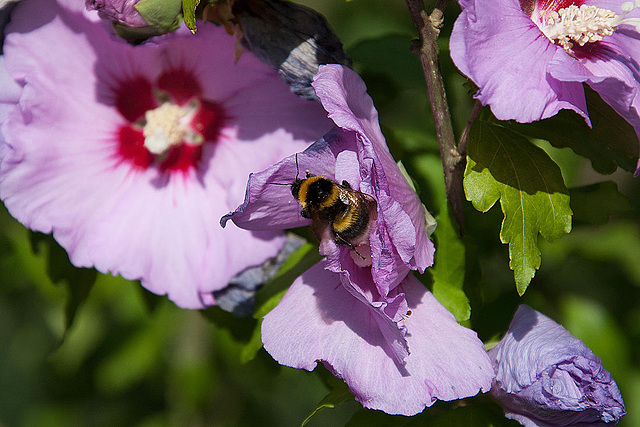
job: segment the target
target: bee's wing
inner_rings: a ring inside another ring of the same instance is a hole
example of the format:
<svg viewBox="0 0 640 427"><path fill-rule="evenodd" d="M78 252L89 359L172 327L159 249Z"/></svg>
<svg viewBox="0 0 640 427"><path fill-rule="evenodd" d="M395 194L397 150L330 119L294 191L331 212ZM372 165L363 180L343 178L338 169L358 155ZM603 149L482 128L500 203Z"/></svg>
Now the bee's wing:
<svg viewBox="0 0 640 427"><path fill-rule="evenodd" d="M336 185L338 192L340 201L346 205L351 206L357 206L359 202L359 192L356 191L350 188L339 185Z"/></svg>
<svg viewBox="0 0 640 427"><path fill-rule="evenodd" d="M377 203L375 199L371 196L365 193L346 187L338 185L340 191L339 196L340 200L344 203L351 206L364 206L368 209L369 215L370 220L377 220Z"/></svg>

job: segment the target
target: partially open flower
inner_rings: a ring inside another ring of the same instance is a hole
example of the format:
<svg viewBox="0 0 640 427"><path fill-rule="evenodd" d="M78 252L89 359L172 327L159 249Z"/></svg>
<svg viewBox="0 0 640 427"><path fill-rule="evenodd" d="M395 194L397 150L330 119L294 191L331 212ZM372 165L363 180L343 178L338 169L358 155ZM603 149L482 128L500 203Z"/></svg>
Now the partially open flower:
<svg viewBox="0 0 640 427"><path fill-rule="evenodd" d="M455 24L450 43L451 55L457 67L479 87L476 97L485 105L490 105L493 113L498 119L530 122L554 116L560 109L572 109L589 121L582 83L586 83L595 91L640 133L640 67L636 60L640 54L640 39L639 35L640 13L637 3L614 0L458 0L463 10Z"/></svg>
<svg viewBox="0 0 640 427"><path fill-rule="evenodd" d="M140 14L136 8L137 3L141 0L85 0L87 9L90 10L97 10L100 17L109 21L118 23L133 27L141 27L149 25Z"/></svg>
<svg viewBox="0 0 640 427"><path fill-rule="evenodd" d="M275 71L247 53L235 64L233 52L234 39L213 24L199 24L197 36L184 29L135 47L113 37L93 12L83 11L76 1L24 0L15 8L6 39L3 71L21 86L19 102L12 105L2 129L4 140L0 170L0 195L11 214L29 228L52 235L69 254L72 264L141 280L144 287L158 294L165 294L180 307L199 308L216 303L213 293L225 287L230 279L276 255L286 241L282 231L252 232L235 228L222 232L217 218L239 204L249 171L260 169L306 147L331 127L320 105L294 96ZM15 93L1 94L0 103L15 102Z"/></svg>
<svg viewBox="0 0 640 427"><path fill-rule="evenodd" d="M305 151L289 157L262 172L251 174L243 205L222 219L223 226L229 219L242 228L265 231L311 225L320 239L320 252L327 258L298 278L278 306L264 318L262 331L265 348L279 363L311 370L320 360L337 376L345 380L358 401L367 407L405 415L415 414L438 399L449 400L470 396L488 388L493 376L486 352L474 332L462 327L409 272L414 269L422 272L432 264L434 251L427 229L428 213L390 154L378 123L377 113L362 81L354 71L340 65L323 65L315 78L314 89L337 127ZM344 212L345 216L325 216L317 211L318 207ZM345 224L358 227L351 240L343 235ZM366 222L358 223L355 217L366 218Z"/></svg>
<svg viewBox="0 0 640 427"><path fill-rule="evenodd" d="M525 426L564 426L576 424L617 423L626 412L621 394L609 372L605 370L600 359L580 340L574 337L559 324L527 306L522 305L518 309L504 338L489 353L496 369L496 380L490 394L503 405L507 417L518 421Z"/></svg>

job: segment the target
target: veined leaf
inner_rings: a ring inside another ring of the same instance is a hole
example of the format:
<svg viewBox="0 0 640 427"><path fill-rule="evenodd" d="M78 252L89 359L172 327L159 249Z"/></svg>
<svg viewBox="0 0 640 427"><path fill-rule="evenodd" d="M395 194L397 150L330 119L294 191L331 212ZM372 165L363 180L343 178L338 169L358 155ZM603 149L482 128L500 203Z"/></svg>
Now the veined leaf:
<svg viewBox="0 0 640 427"><path fill-rule="evenodd" d="M465 172L464 185L466 197L480 212L486 212L499 200L504 217L500 233L501 242L509 244L510 267L514 272L515 280L518 293L523 294L541 263L540 252L537 243L538 233L550 242L571 231L571 211L568 191L565 186L560 169L543 150L532 144L523 137L497 125L482 121L477 121L472 128L469 141L467 167Z"/></svg>

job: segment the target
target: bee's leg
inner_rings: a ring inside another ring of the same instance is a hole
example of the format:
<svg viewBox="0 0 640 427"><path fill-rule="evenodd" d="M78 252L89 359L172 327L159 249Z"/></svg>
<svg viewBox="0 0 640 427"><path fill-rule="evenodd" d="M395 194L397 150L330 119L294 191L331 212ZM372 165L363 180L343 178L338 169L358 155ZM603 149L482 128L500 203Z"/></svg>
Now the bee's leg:
<svg viewBox="0 0 640 427"><path fill-rule="evenodd" d="M358 252L354 245L350 242L343 238L343 237L336 233L335 235L338 242L346 246L351 250L355 252L363 261L367 259L366 258Z"/></svg>

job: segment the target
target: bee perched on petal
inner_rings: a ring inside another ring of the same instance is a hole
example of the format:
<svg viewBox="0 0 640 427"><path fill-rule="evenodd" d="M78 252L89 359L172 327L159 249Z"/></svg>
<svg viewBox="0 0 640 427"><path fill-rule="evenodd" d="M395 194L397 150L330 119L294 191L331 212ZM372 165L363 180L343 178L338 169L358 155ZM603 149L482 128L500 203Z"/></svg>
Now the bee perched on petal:
<svg viewBox="0 0 640 427"><path fill-rule="evenodd" d="M377 219L377 202L372 196L352 188L348 181L343 180L341 184L332 179L323 176L313 175L307 169L305 178L299 178L298 154L295 159L296 171L296 177L293 182L287 183L266 182L265 184L290 186L292 195L299 203L302 209L299 214L304 218L312 220L311 229L321 242L331 239L339 245L346 246L357 254L363 261L370 257L370 250L367 250L366 257L356 249L357 246L369 244L368 236L371 224Z"/></svg>
<svg viewBox="0 0 640 427"><path fill-rule="evenodd" d="M329 224L334 240L339 244L345 245L360 255L354 247L367 241L369 228L371 221L375 220L376 202L371 196L353 189L345 179L340 184L328 178L312 175L307 171L305 179L296 179L291 185L291 191L294 198L299 201L302 208L300 216L313 220L312 229L318 234L318 230Z"/></svg>

